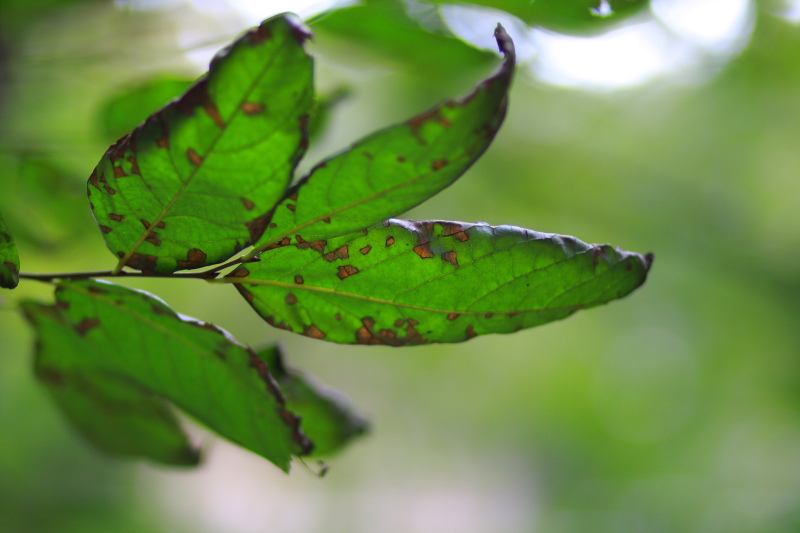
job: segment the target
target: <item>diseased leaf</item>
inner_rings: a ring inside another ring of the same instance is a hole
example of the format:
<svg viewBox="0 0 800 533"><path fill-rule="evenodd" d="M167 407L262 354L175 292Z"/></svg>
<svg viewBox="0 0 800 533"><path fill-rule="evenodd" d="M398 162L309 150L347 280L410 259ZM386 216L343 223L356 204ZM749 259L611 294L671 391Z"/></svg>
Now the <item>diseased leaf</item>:
<svg viewBox="0 0 800 533"><path fill-rule="evenodd" d="M314 456L329 455L339 451L353 439L365 433L368 429L368 422L354 412L343 395L320 384L310 376L285 365L281 348L277 346L269 346L259 350L258 355L267 362L273 376L279 384L286 398L287 407L302 418L303 430L314 443Z"/></svg>
<svg viewBox="0 0 800 533"><path fill-rule="evenodd" d="M513 44L499 25L495 37L506 58L499 72L478 85L472 94L458 102L448 101L406 122L376 133L360 141L348 150L321 163L305 178L292 188L287 198L277 206L269 227L250 255L288 241L291 236L302 233L302 238L310 242L345 234L365 228L399 214L429 198L455 181L476 161L489 145L504 119L508 103L507 94L514 71L515 59Z"/></svg>
<svg viewBox="0 0 800 533"><path fill-rule="evenodd" d="M1 214L0 215L0 287L11 289L15 288L18 284L19 280L19 270L20 266L18 254L14 239L7 226Z"/></svg>
<svg viewBox="0 0 800 533"><path fill-rule="evenodd" d="M163 302L148 294L108 283L92 281L60 282L56 289L56 304L52 306L27 305L28 316L39 332L37 355L38 374L53 391L60 406L83 434L102 448L117 453L139 453L157 460L163 443L153 438L175 442L172 422L154 402L143 398L151 394L165 398L228 439L266 458L284 470L288 470L290 456L310 453L311 444L299 428L299 419L288 410L280 390L263 361L252 351L236 343L228 334L212 325L191 320L177 314ZM117 438L105 434L110 429L103 424L113 417L128 437L139 441L125 448ZM111 401L86 407L96 397ZM107 416L95 416L100 409L113 410ZM143 424L148 429L138 432L137 424ZM127 389L118 386L127 382Z"/></svg>
<svg viewBox="0 0 800 533"><path fill-rule="evenodd" d="M104 104L100 112L99 117L101 132L112 140L121 137L145 120L149 115L162 107L175 98L183 94L194 82L189 80L173 79L157 79L141 84L111 98Z"/></svg>
<svg viewBox="0 0 800 533"><path fill-rule="evenodd" d="M308 34L290 18L281 15L264 22L218 54L211 63L209 73L198 81L186 94L146 120L144 124L109 149L88 181L88 192L94 215L111 251L120 258L116 271L126 266L139 270L160 273L197 268L223 261L262 236L266 214L284 194L294 168L307 146L305 123L312 104L312 61L302 48Z"/></svg>
<svg viewBox="0 0 800 533"><path fill-rule="evenodd" d="M593 307L627 295L644 282L652 259L604 245L590 245L572 237L541 233L516 227L437 221L392 220L364 231L313 244L301 239L263 255L260 262L241 266L222 281L233 283L249 303L271 325L314 338L347 344L383 344L397 346L442 342L461 342L483 334L512 332L565 318L578 310Z"/></svg>
<svg viewBox="0 0 800 533"><path fill-rule="evenodd" d="M474 0L470 0L469 3L506 11L532 26L538 26L563 33L585 35L606 31L611 26L637 13L649 5L649 0ZM444 4L465 4L459 0L431 0L432 2Z"/></svg>

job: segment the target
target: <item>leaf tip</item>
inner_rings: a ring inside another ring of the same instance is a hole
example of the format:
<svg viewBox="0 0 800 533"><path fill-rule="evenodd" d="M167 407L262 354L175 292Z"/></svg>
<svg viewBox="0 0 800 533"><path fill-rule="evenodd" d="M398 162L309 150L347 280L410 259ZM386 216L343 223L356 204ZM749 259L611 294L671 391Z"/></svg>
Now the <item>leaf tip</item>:
<svg viewBox="0 0 800 533"><path fill-rule="evenodd" d="M514 62L516 58L515 47L513 41L501 24L498 23L494 33L495 38L497 42L499 50L505 57L507 61Z"/></svg>

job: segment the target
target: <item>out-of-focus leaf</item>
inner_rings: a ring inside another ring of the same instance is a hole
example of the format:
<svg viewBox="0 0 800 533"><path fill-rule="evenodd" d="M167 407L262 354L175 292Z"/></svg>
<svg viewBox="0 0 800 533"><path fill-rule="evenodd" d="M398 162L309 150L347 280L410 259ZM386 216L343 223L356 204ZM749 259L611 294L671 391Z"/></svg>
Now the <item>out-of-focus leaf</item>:
<svg viewBox="0 0 800 533"><path fill-rule="evenodd" d="M481 334L508 333L562 319L581 309L593 307L627 295L644 282L653 257L621 251L606 245L590 245L572 237L540 233L516 227L437 221L392 220L364 231L316 243L300 241L265 252L260 262L241 266L223 281L231 282L259 314L271 325L318 339L347 344L385 344L395 346L464 341Z"/></svg>
<svg viewBox="0 0 800 533"><path fill-rule="evenodd" d="M368 429L367 421L354 412L343 395L322 385L310 376L285 365L281 348L277 346L269 346L259 350L258 355L266 361L273 376L280 386L285 396L288 409L301 416L304 433L314 442L314 455L327 455L337 452L353 439L365 433Z"/></svg>
<svg viewBox="0 0 800 533"><path fill-rule="evenodd" d="M109 149L88 181L88 192L94 215L110 249L119 259L117 271L125 265L139 270L165 273L201 267L223 261L262 236L267 214L284 194L294 168L307 144L305 125L312 102L312 61L302 47L309 34L290 17L280 16L265 21L218 54L211 63L209 73L198 81L186 94L146 120L144 124Z"/></svg>
<svg viewBox="0 0 800 533"><path fill-rule="evenodd" d="M82 433L100 447L113 452L140 453L152 459L164 460L177 442L174 422L150 395L163 397L204 423L224 437L266 458L287 471L291 455L308 454L312 446L299 427L299 419L288 410L280 390L263 361L252 351L236 343L228 334L212 325L182 317L153 296L116 285L93 281L59 282L56 291L56 304L52 306L26 305L27 315L40 334L37 352L38 374L53 392L59 405ZM117 426L134 442L124 446L117 437L104 434ZM175 452L175 457L191 462L191 454L185 447ZM115 426L105 426L112 417L116 417ZM105 415L98 414L103 408L111 411ZM102 400L89 408L89 401Z"/></svg>
<svg viewBox="0 0 800 533"><path fill-rule="evenodd" d="M433 73L444 78L468 72L478 66L489 64L494 59L492 54L473 47L453 36L438 32L429 31L408 15L403 2L394 0L380 0L334 10L310 23L315 31L332 34L353 41L362 50L370 50L419 72Z"/></svg>
<svg viewBox="0 0 800 533"><path fill-rule="evenodd" d="M250 255L288 241L294 234L298 240L315 241L360 230L399 214L429 198L455 181L474 163L491 143L505 116L508 103L507 94L514 71L515 59L513 44L499 25L496 34L499 47L505 54L505 61L497 74L480 83L470 95L458 102L448 101L403 123L376 133L360 141L348 150L321 163L305 178L289 191L288 197L278 205L267 230Z"/></svg>
<svg viewBox="0 0 800 533"><path fill-rule="evenodd" d="M20 266L18 254L14 239L7 226L1 214L0 215L0 287L12 289L16 287L19 281L19 270Z"/></svg>
<svg viewBox="0 0 800 533"><path fill-rule="evenodd" d="M115 140L126 134L142 122L150 115L184 92L194 83L190 80L168 79L161 79L147 82L109 99L100 110L99 118L101 133L110 139Z"/></svg>
<svg viewBox="0 0 800 533"><path fill-rule="evenodd" d="M332 109L334 108L350 95L349 89L345 87L340 87L331 93L318 98L310 117L308 125L308 132L309 138L312 142L321 134L323 133L328 124Z"/></svg>
<svg viewBox="0 0 800 533"><path fill-rule="evenodd" d="M518 0L468 0L472 4L481 5L505 11L519 18L532 26L539 26L563 33L582 34L590 34L605 31L611 26L637 13L649 5L649 0ZM462 4L466 3L454 0L431 0L432 2L444 4Z"/></svg>

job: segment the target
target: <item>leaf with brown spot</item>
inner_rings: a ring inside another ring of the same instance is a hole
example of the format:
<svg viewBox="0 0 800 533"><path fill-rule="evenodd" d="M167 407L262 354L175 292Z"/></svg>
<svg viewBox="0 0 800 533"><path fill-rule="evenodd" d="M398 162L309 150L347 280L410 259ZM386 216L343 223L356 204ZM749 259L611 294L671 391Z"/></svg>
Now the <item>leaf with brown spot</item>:
<svg viewBox="0 0 800 533"><path fill-rule="evenodd" d="M313 105L312 60L304 51L304 34L295 28L301 23L289 16L279 16L263 22L259 29L251 30L213 58L208 72L178 99L170 103L108 149L89 181L88 192L96 220L105 225L111 214L123 217L113 227L114 231L103 234L109 248L119 259L116 272L126 266L138 268L134 256L155 258L148 270L161 274L222 262L259 239L269 223L270 211L285 194L295 168L306 147L305 119ZM205 255L203 262L185 261L188 251L200 248ZM143 229L137 220L146 219L152 226ZM164 229L154 238L154 227ZM269 101L269 107L256 103Z"/></svg>
<svg viewBox="0 0 800 533"><path fill-rule="evenodd" d="M249 303L262 317L303 335L311 325L325 332L325 340L345 344L379 344L397 346L442 342L461 342L475 336L493 333L508 333L562 319L579 310L601 305L629 294L644 282L653 257L627 252L604 245L589 245L573 237L541 233L517 227L442 221L418 221L391 219L387 225L378 224L366 231L328 239L326 250L370 248L370 253L350 255L346 265L334 267L310 247L297 244L276 249L259 262L247 264L250 271L246 277L229 277L219 281L233 283L251 296ZM284 299L288 293L294 296L291 310ZM304 276L305 284L295 284L296 276ZM393 246L384 246L389 238L394 240Z"/></svg>
<svg viewBox="0 0 800 533"><path fill-rule="evenodd" d="M498 45L505 57L499 72L478 84L470 95L458 101L449 100L411 119L373 134L354 144L351 148L320 163L295 186L276 210L272 221L276 226L267 230L248 256L252 257L284 237L299 233L325 239L362 230L390 217L398 215L429 198L454 182L477 160L489 145L504 119L508 103L507 95L515 68L514 45L500 26L495 34Z"/></svg>
<svg viewBox="0 0 800 533"><path fill-rule="evenodd" d="M227 333L213 325L196 321L178 314L161 301L143 292L97 281L72 281L57 284L55 305L25 302L22 309L38 336L35 364L38 375L69 422L85 437L99 448L112 454L140 457L167 464L197 464L199 457L198 450L190 444L168 402L194 417L224 437L268 459L284 470L288 470L291 456L308 454L312 446L298 425L298 417L287 408L285 399L268 366L251 350L239 344Z"/></svg>

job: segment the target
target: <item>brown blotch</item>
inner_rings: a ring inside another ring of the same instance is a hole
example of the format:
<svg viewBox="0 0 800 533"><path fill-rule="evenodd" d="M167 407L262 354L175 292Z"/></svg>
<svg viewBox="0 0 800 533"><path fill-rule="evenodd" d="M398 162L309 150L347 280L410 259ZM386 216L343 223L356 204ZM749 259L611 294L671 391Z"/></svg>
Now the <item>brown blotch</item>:
<svg viewBox="0 0 800 533"><path fill-rule="evenodd" d="M298 243L298 249L307 249L311 248L320 253L324 253L324 249L327 244L327 240L319 240L310 242L305 240L302 236L296 234L295 238Z"/></svg>
<svg viewBox="0 0 800 533"><path fill-rule="evenodd" d="M243 197L240 198L240 199L247 210L253 210L255 206L255 203L251 200L247 198Z"/></svg>
<svg viewBox="0 0 800 533"><path fill-rule="evenodd" d="M406 321L403 319L397 319L394 324L396 326L394 327L400 328L404 325Z"/></svg>
<svg viewBox="0 0 800 533"><path fill-rule="evenodd" d="M206 262L207 258L207 254L199 249L195 248L191 249L187 252L187 261L177 261L178 264L181 269L189 269L198 268L204 266Z"/></svg>
<svg viewBox="0 0 800 533"><path fill-rule="evenodd" d="M117 222L121 222L125 217L125 215L110 213L109 216L109 218Z"/></svg>
<svg viewBox="0 0 800 533"><path fill-rule="evenodd" d="M241 266L227 276L228 277L245 277L249 276L250 272L246 267L242 266Z"/></svg>
<svg viewBox="0 0 800 533"><path fill-rule="evenodd" d="M203 157L198 154L192 147L187 150L187 156L191 163L196 166L201 166L203 162Z"/></svg>
<svg viewBox="0 0 800 533"><path fill-rule="evenodd" d="M297 303L298 301L297 297L293 294L290 293L286 296L285 300L288 305L293 305Z"/></svg>
<svg viewBox="0 0 800 533"><path fill-rule="evenodd" d="M294 192L294 193L288 196L288 200L289 199L296 202L298 200L299 196L299 192L297 191Z"/></svg>
<svg viewBox="0 0 800 533"><path fill-rule="evenodd" d="M437 160L432 163L432 170L437 171L443 168L449 164L450 163L446 160Z"/></svg>
<svg viewBox="0 0 800 533"><path fill-rule="evenodd" d="M128 161L131 163L132 167L132 172L138 175L142 175L141 174L140 168L138 164L138 160L132 155L128 157Z"/></svg>
<svg viewBox="0 0 800 533"><path fill-rule="evenodd" d="M206 112L212 119L219 128L224 129L226 126L226 124L219 111L219 110L215 104L208 102L204 107Z"/></svg>
<svg viewBox="0 0 800 533"><path fill-rule="evenodd" d="M337 321L340 321L341 319L341 315L340 313L336 313L334 317Z"/></svg>
<svg viewBox="0 0 800 533"><path fill-rule="evenodd" d="M271 211L245 223L250 235L251 243L255 243L263 234L272 217L273 211Z"/></svg>
<svg viewBox="0 0 800 533"><path fill-rule="evenodd" d="M387 238L386 243L386 247L390 247L391 246L396 242L394 237L392 236L391 236Z"/></svg>
<svg viewBox="0 0 800 533"><path fill-rule="evenodd" d="M114 230L113 229L109 227L104 225L98 225L101 230L104 234L107 234Z"/></svg>
<svg viewBox="0 0 800 533"><path fill-rule="evenodd" d="M156 144L159 148L168 149L169 147L169 141L167 136L165 135L165 136L160 138L156 140Z"/></svg>
<svg viewBox="0 0 800 533"><path fill-rule="evenodd" d="M322 219L322 222L329 224L331 223L331 219L330 217L326 217Z"/></svg>
<svg viewBox="0 0 800 533"><path fill-rule="evenodd" d="M242 111L246 114L251 116L259 114L265 111L266 107L265 105L260 103L254 102L244 102L241 106Z"/></svg>
<svg viewBox="0 0 800 533"><path fill-rule="evenodd" d="M359 273L358 268L352 265L339 266L337 276L342 280L348 277Z"/></svg>
<svg viewBox="0 0 800 533"><path fill-rule="evenodd" d="M345 245L332 252L327 253L323 256L329 263L337 259L345 259L349 258L349 249L347 245Z"/></svg>
<svg viewBox="0 0 800 533"><path fill-rule="evenodd" d="M397 334L395 331L388 329L381 329L378 334L381 339L389 344L393 344L393 341L397 339Z"/></svg>
<svg viewBox="0 0 800 533"><path fill-rule="evenodd" d="M477 336L477 334L474 329L473 325L469 325L466 329L466 340L467 340L471 339Z"/></svg>
<svg viewBox="0 0 800 533"><path fill-rule="evenodd" d="M148 221L144 219L140 219L140 222L143 224L144 228L149 230L151 225Z"/></svg>
<svg viewBox="0 0 800 533"><path fill-rule="evenodd" d="M127 176L123 168L119 166L115 166L114 168L113 166L115 178L118 178Z"/></svg>
<svg viewBox="0 0 800 533"><path fill-rule="evenodd" d="M296 284L304 284L304 279L302 275L295 275L295 276L294 280Z"/></svg>
<svg viewBox="0 0 800 533"><path fill-rule="evenodd" d="M273 250L277 248L288 246L291 242L289 237L284 237L281 241L269 245L262 251L269 251Z"/></svg>
<svg viewBox="0 0 800 533"><path fill-rule="evenodd" d="M100 325L100 319L95 317L93 318L86 318L79 324L75 326L76 331L82 336L86 336L88 331Z"/></svg>
<svg viewBox="0 0 800 533"><path fill-rule="evenodd" d="M145 240L150 243L158 247L162 244L162 240L158 237L158 233L154 232L151 232Z"/></svg>
<svg viewBox="0 0 800 533"><path fill-rule="evenodd" d="M96 168L91 174L89 178L89 183L98 190L100 188L98 180L98 174Z"/></svg>
<svg viewBox="0 0 800 533"><path fill-rule="evenodd" d="M111 187L107 184L105 184L104 187L107 192L112 195L114 195L116 194L116 190Z"/></svg>
<svg viewBox="0 0 800 533"><path fill-rule="evenodd" d="M413 248L414 252L418 254L422 259L434 257L434 253L430 250L430 244L431 243L427 242L416 246Z"/></svg>
<svg viewBox="0 0 800 533"><path fill-rule="evenodd" d="M406 161L406 158L402 156L398 156L397 159L398 162L403 163Z"/></svg>
<svg viewBox="0 0 800 533"><path fill-rule="evenodd" d="M323 339L327 336L315 325L311 325L307 327L303 333L305 336L317 339Z"/></svg>
<svg viewBox="0 0 800 533"><path fill-rule="evenodd" d="M288 209L293 212L296 212L296 206L295 204L287 203L286 205L287 209Z"/></svg>
<svg viewBox="0 0 800 533"><path fill-rule="evenodd" d="M455 312L453 313L448 314L447 319L451 321L454 320L460 316L460 314Z"/></svg>
<svg viewBox="0 0 800 533"><path fill-rule="evenodd" d="M272 33L270 29L263 23L262 25L256 28L252 29L249 33L251 37L250 42L253 45L258 45L272 38Z"/></svg>
<svg viewBox="0 0 800 533"><path fill-rule="evenodd" d="M156 227L162 229L166 227L166 225L164 221L161 221L156 224Z"/></svg>
<svg viewBox="0 0 800 533"><path fill-rule="evenodd" d="M382 340L376 337L373 333L373 328L375 324L375 320L371 317L364 317L362 321L363 326L356 331L356 337L357 343L367 345L376 345L383 344Z"/></svg>
<svg viewBox="0 0 800 533"><path fill-rule="evenodd" d="M458 240L462 242L466 242L470 239L469 235L465 232L461 231L455 234L455 235Z"/></svg>
<svg viewBox="0 0 800 533"><path fill-rule="evenodd" d="M131 255L126 265L137 270L147 273L155 271L158 258L153 255L146 255L137 252Z"/></svg>
<svg viewBox="0 0 800 533"><path fill-rule="evenodd" d="M418 129L427 122L433 118L438 114L438 110L431 110L410 119L407 123L410 126L415 129Z"/></svg>
<svg viewBox="0 0 800 533"><path fill-rule="evenodd" d="M255 299L255 295L250 291L246 289L240 284L234 284L236 288L239 292L245 299L248 303L252 303Z"/></svg>
<svg viewBox="0 0 800 533"><path fill-rule="evenodd" d="M409 326L413 327L417 325L419 325L419 321L411 318L407 320Z"/></svg>
<svg viewBox="0 0 800 533"><path fill-rule="evenodd" d="M372 247L371 245L367 245L366 247L360 249L359 251L364 255L368 254L371 251Z"/></svg>
<svg viewBox="0 0 800 533"><path fill-rule="evenodd" d="M442 259L450 263L455 267L459 266L457 258L457 252L453 251L449 251L442 254Z"/></svg>

